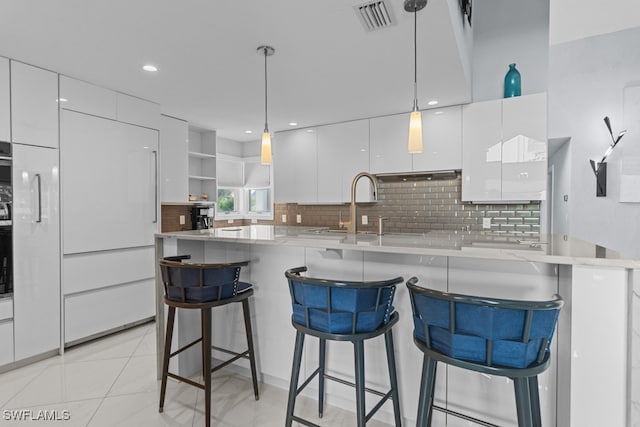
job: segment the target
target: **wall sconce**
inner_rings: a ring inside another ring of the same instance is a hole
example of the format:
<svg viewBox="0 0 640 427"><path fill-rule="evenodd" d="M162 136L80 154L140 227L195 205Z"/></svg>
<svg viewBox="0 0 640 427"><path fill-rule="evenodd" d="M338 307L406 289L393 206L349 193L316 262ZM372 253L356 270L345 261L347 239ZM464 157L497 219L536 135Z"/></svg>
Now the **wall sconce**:
<svg viewBox="0 0 640 427"><path fill-rule="evenodd" d="M611 136L612 142L605 153L600 162L596 164L594 160L590 160L591 167L596 177L596 197L606 197L606 165L605 160L624 135L626 134L626 130L621 131L616 138L614 138L609 117L607 116L603 119Z"/></svg>

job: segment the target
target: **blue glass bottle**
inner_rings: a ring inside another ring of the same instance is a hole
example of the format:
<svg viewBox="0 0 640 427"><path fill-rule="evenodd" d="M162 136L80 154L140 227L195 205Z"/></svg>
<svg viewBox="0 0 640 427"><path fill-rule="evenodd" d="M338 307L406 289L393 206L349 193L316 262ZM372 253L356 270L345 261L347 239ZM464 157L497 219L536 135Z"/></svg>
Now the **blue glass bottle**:
<svg viewBox="0 0 640 427"><path fill-rule="evenodd" d="M519 72L516 68L516 63L509 64L509 69L505 76L504 83L504 98L520 96L521 94L521 77Z"/></svg>

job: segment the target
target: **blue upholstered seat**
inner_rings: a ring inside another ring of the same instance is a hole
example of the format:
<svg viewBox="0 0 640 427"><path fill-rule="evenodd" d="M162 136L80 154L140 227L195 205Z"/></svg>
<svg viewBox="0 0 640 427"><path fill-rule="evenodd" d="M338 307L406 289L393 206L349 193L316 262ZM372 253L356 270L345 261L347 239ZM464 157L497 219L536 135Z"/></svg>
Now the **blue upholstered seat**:
<svg viewBox="0 0 640 427"><path fill-rule="evenodd" d="M296 398L316 375L318 379L318 416L323 417L325 381L327 379L354 386L356 390L356 419L358 427L363 427L373 414L382 407L385 400L391 400L394 410L395 426L401 426L401 419L393 341L392 327L398 322L399 315L394 311L393 302L396 286L404 280L400 276L389 280L361 282L328 280L303 276L306 266L286 270L285 275L288 281L292 303L292 324L296 331L296 338L285 426L291 427L294 422L311 426L317 425L295 415ZM372 390L365 387L364 350L364 341L375 338L384 335L390 388L387 393ZM354 347L355 383L329 375L326 371L326 349L327 341L350 341ZM299 385L300 368L302 363L304 340L307 335L319 338L318 367ZM381 398L368 413L366 412L365 391L374 393Z"/></svg>
<svg viewBox="0 0 640 427"><path fill-rule="evenodd" d="M414 342L424 354L422 379L417 420L417 426L431 426L432 409L444 410L434 404L435 379L437 361L473 371L511 378L514 382L518 422L520 426L541 426L541 421L537 375L547 369L550 363L550 345L563 301L557 295L551 301L522 301L480 297L442 292L417 286L417 278L413 277L407 282L412 306L414 326ZM468 420L483 422L447 409L447 413L463 417Z"/></svg>
<svg viewBox="0 0 640 427"><path fill-rule="evenodd" d="M241 266L246 264L190 264L166 261L161 264L161 272L166 288L166 295L168 299L173 301L194 303L216 301L230 298L250 288L252 285L248 283L238 282Z"/></svg>
<svg viewBox="0 0 640 427"><path fill-rule="evenodd" d="M380 326L388 322L390 314L395 310L392 304L395 289L395 285L384 287L370 288L362 287L361 283L352 283L321 281L316 283L304 282L300 280L290 279L290 286L292 297L293 321L309 328L328 333L342 334L361 333L374 331ZM333 282L334 286L328 285Z"/></svg>

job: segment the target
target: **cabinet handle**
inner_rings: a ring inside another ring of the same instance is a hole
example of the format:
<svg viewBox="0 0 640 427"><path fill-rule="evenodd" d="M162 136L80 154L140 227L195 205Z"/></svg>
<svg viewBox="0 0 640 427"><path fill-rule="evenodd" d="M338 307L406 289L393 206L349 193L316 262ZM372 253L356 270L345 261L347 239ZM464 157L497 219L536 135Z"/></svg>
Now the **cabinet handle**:
<svg viewBox="0 0 640 427"><path fill-rule="evenodd" d="M42 221L42 203L41 182L41 176L38 172L38 174L34 174L37 180L38 200L38 218L35 223L41 223Z"/></svg>
<svg viewBox="0 0 640 427"><path fill-rule="evenodd" d="M153 223L158 223L158 154L157 150L153 150L152 152L154 156L154 218Z"/></svg>

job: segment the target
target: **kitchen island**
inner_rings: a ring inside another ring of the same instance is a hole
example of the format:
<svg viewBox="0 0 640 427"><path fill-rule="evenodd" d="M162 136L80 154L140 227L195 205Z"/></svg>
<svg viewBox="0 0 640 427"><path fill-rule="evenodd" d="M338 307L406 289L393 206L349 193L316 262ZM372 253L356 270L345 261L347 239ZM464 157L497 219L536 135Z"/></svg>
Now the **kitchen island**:
<svg viewBox="0 0 640 427"><path fill-rule="evenodd" d="M288 388L295 332L290 323L291 311L290 298L284 270L306 264L311 276L349 280L374 280L399 276L417 276L422 286L454 292L515 299L548 299L558 292L565 301L554 340L552 366L539 378L543 425L571 426L632 425L638 401L637 361L638 332L634 330L640 316L636 294L640 285L640 261L627 259L611 250L564 235L548 235L522 240L515 236L486 234L475 232L432 232L424 234L350 235L321 228L265 226L254 225L158 234L156 238L156 259L175 254L191 254L193 262L252 261L242 272L241 279L254 283L256 290L253 298L252 313L259 370L263 381L284 388ZM439 405L500 425L517 425L512 385L509 381L442 366L438 372L436 399ZM412 342L413 327L408 292L404 286L399 286L394 304L400 315L395 335L402 414L408 426L415 422L422 355ZM227 305L214 311L214 339L220 345L240 349L245 346L240 309ZM367 381L372 388L386 386L386 369L375 369L385 365L383 343L374 340L366 351ZM337 376L351 376L353 371L350 344L339 343L328 347L328 371ZM177 318L177 343L186 343L198 336L199 314L182 311ZM354 391L341 385L327 384L327 402L353 411ZM184 373L196 373L199 368L199 348L183 354L174 367ZM164 306L162 302L162 283L157 279L157 299L158 357L164 337ZM310 373L317 362L317 344L311 340L306 347L302 373ZM467 422L435 412L434 425L463 426ZM386 404L377 417L388 423L393 419Z"/></svg>

